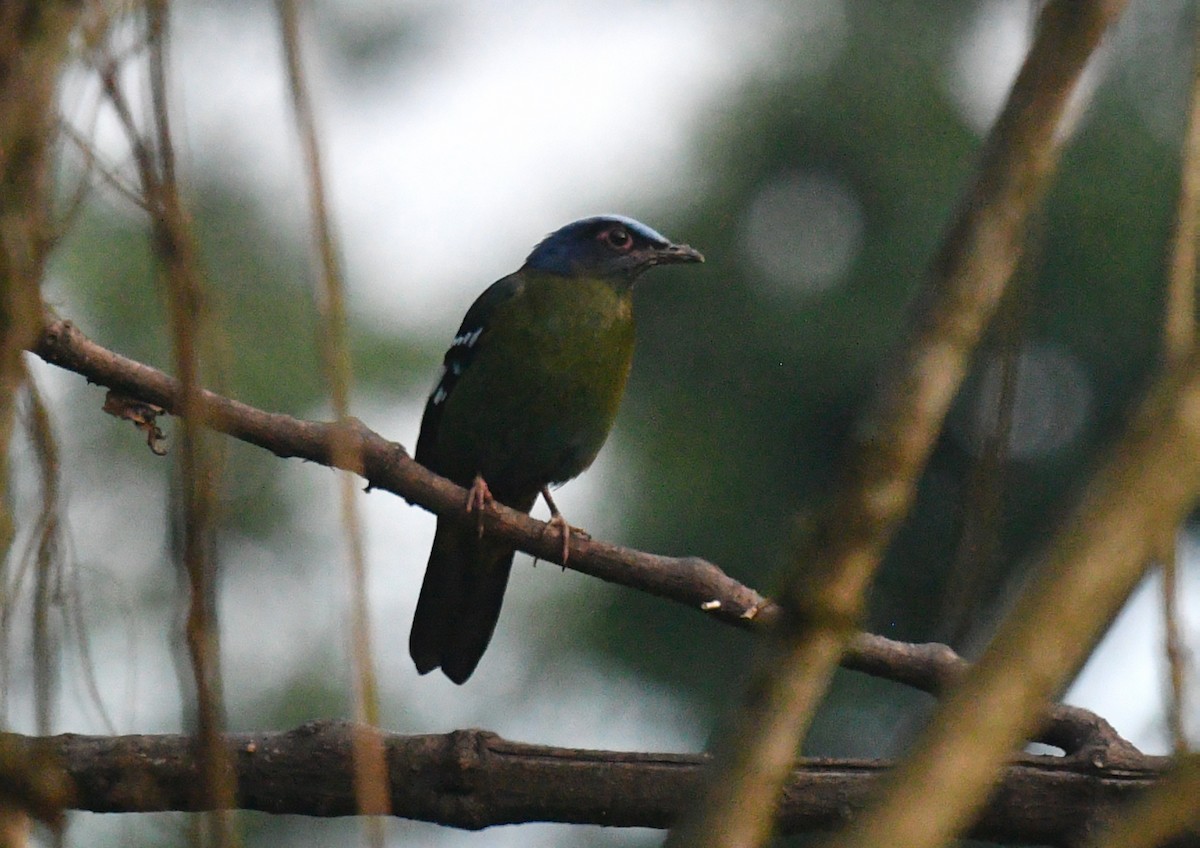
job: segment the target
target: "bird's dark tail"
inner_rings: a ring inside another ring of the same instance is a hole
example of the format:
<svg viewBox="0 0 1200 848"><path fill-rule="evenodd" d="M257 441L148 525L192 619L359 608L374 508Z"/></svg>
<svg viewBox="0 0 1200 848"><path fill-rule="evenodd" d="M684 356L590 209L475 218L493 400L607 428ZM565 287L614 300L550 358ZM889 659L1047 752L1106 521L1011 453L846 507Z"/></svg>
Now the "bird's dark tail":
<svg viewBox="0 0 1200 848"><path fill-rule="evenodd" d="M455 683L462 684L474 671L490 641L499 615L514 555L510 546L480 536L474 529L439 519L436 533L414 617L409 644L410 652L419 673L424 674L438 667Z"/></svg>

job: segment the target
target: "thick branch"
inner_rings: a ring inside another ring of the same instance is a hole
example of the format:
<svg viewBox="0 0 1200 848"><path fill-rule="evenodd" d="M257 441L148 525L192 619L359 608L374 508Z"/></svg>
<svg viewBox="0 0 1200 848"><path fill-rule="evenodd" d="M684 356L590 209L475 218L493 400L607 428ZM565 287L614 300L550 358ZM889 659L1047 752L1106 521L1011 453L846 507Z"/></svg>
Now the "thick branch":
<svg viewBox="0 0 1200 848"><path fill-rule="evenodd" d="M782 782L861 616L866 593L898 526L911 509L919 480L984 329L990 322L1023 253L1027 223L1048 188L1059 159L1061 117L1089 56L1124 3L1119 0L1050 0L1042 5L1035 37L1005 105L982 148L979 165L911 309L896 354L886 359L854 432L849 451L803 546L797 547L787 581L777 596L784 613L758 651L738 709L717 745L714 767L691 812L666 840L666 848L752 848L768 841L773 807Z"/></svg>
<svg viewBox="0 0 1200 848"><path fill-rule="evenodd" d="M712 563L696 557L671 558L617 546L572 533L568 568L687 605L729 625L746 628L768 625L777 613L777 606L752 589L737 582ZM175 379L158 370L120 355L93 342L69 321L59 320L48 324L32 350L47 362L82 375L93 382L175 413L180 407L180 387ZM335 467L331 446L335 425L267 412L204 390L199 399L209 427L268 450L281 457L296 457ZM364 476L372 487L389 491L438 514L473 522L476 514L465 512L466 491L415 462L397 445L352 419L352 432L363 467L350 469ZM967 663L945 645L904 643L861 632L842 659L843 667L888 679L934 694L966 669ZM1140 755L1101 718L1078 708L1054 706L1038 739L1073 754L1086 749L1092 759L1109 764L1128 761ZM557 533L545 533L546 524L495 502L483 515L486 530L543 559L558 562L561 557L561 542Z"/></svg>
<svg viewBox="0 0 1200 848"><path fill-rule="evenodd" d="M533 821L668 828L697 787L706 756L565 749L514 743L482 730L464 730L443 735L385 736L393 815L469 829ZM1011 766L972 835L994 841L1068 845L1109 816L1115 806L1156 781L1167 761L1146 756L1122 768L1099 768L1081 758L1028 757ZM197 776L193 739L180 735L103 737L68 734L38 740L7 736L56 754L77 785L76 808L98 812L198 811L206 807ZM313 722L288 732L234 734L226 737L236 774L238 808L281 814L347 816L356 814L351 758L353 725L339 722ZM785 791L781 824L787 832L821 831L844 823L862 806L878 775L889 766L881 761L810 760L794 771Z"/></svg>
<svg viewBox="0 0 1200 848"><path fill-rule="evenodd" d="M1153 545L1181 523L1200 491L1200 354L1193 352L1171 373L1160 379L1147 395L1105 464L1099 469L1050 546L1038 558L1029 581L982 656L953 689L907 757L889 777L877 807L854 828L831 844L840 848L865 848L885 843L914 847L942 845L963 829L988 796L995 774L1012 750L1020 746L1051 694L1075 673L1142 577Z"/></svg>

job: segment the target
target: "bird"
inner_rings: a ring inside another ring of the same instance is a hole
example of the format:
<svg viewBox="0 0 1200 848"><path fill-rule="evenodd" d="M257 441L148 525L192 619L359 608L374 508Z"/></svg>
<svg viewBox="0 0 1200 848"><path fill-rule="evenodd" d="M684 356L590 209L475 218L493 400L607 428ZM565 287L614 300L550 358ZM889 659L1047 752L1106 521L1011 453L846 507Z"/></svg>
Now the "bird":
<svg viewBox="0 0 1200 848"><path fill-rule="evenodd" d="M492 499L527 514L542 494L562 537L565 562L570 530L550 496L549 487L574 478L591 465L612 427L630 370L634 345L633 285L643 272L658 265L704 262L700 252L685 244L676 244L643 223L622 215L601 215L573 221L538 242L519 270L494 282L470 306L444 357L441 371L424 409L414 458L426 468L468 489L467 510L477 510L477 528L440 516L410 631L409 652L420 675L438 668L453 682L461 685L473 674L489 643L500 612L514 555L512 545L482 535L482 511Z"/></svg>

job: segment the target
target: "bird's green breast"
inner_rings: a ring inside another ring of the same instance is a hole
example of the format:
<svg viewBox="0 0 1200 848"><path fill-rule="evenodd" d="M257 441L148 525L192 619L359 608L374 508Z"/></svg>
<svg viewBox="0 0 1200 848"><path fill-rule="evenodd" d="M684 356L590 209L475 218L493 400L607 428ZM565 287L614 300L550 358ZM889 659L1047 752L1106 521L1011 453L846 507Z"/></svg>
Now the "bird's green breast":
<svg viewBox="0 0 1200 848"><path fill-rule="evenodd" d="M631 287L594 279L571 278L529 271L519 292L496 308L477 353L447 399L438 430L435 469L464 484L480 473L500 499L536 492L541 486L571 479L590 465L611 429L628 377L634 344Z"/></svg>

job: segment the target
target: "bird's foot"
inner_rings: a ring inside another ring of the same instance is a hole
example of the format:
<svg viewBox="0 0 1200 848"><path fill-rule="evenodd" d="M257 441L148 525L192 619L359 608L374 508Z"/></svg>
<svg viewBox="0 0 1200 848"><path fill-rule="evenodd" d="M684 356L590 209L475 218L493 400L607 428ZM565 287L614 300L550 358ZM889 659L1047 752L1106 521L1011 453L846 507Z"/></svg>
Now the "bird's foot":
<svg viewBox="0 0 1200 848"><path fill-rule="evenodd" d="M479 537L483 537L483 512L494 500L487 483L481 475L476 475L467 496L465 508L468 513L474 513L476 517L476 527Z"/></svg>
<svg viewBox="0 0 1200 848"><path fill-rule="evenodd" d="M560 536L562 545L561 552L561 562L564 566L568 560L572 535L576 534L582 538L591 538L589 534L583 529L571 526L562 515L550 495L547 487L543 487L541 493L549 508L552 516L546 527L554 527Z"/></svg>
<svg viewBox="0 0 1200 848"><path fill-rule="evenodd" d="M555 512L548 523L547 528L556 528L561 540L561 561L564 566L568 559L571 534L573 529L565 519L561 513Z"/></svg>

